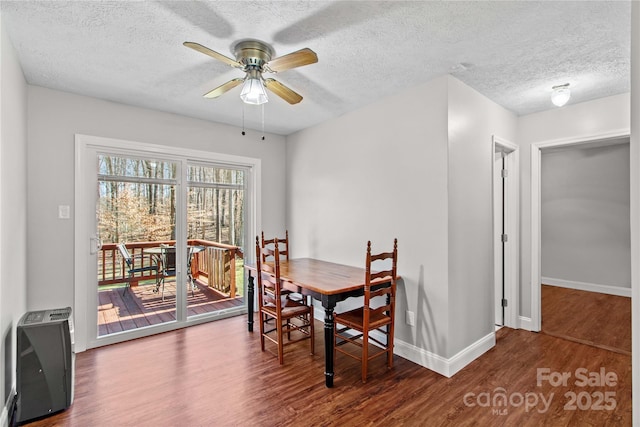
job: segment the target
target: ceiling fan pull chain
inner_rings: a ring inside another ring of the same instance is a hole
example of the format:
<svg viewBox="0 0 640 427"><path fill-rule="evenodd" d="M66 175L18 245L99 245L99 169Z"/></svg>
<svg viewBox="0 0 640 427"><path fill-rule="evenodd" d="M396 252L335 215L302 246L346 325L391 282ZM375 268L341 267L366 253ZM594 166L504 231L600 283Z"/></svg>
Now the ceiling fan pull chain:
<svg viewBox="0 0 640 427"><path fill-rule="evenodd" d="M262 138L263 142L265 140L264 131L264 107L265 103L261 104L262 110Z"/></svg>
<svg viewBox="0 0 640 427"><path fill-rule="evenodd" d="M244 137L245 133L245 111L244 102L242 102L242 134Z"/></svg>

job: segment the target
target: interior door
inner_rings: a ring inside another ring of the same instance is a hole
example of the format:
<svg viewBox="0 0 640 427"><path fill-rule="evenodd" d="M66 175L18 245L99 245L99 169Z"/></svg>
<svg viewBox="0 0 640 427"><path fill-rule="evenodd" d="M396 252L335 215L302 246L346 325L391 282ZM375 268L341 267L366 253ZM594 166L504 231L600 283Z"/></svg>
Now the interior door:
<svg viewBox="0 0 640 427"><path fill-rule="evenodd" d="M500 148L496 148L494 159L494 175L493 179L494 209L494 288L495 300L494 307L495 307L494 320L495 325L500 326L504 326L504 307L502 302L504 299L504 273L505 261L503 235L505 234L504 223L504 207L505 203L504 180L503 174L504 166L504 153Z"/></svg>
<svg viewBox="0 0 640 427"><path fill-rule="evenodd" d="M519 275L518 261L519 257L519 208L519 183L518 179L519 171L519 155L518 146L510 142L494 136L493 194L494 200L494 276L495 280L494 289L495 325L518 328L517 307L519 303L518 279Z"/></svg>

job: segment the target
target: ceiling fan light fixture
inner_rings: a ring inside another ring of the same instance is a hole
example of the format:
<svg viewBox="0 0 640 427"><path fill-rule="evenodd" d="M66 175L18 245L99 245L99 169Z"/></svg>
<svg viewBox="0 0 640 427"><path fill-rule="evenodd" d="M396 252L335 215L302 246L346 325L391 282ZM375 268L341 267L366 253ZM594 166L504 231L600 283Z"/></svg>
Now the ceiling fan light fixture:
<svg viewBox="0 0 640 427"><path fill-rule="evenodd" d="M569 100L571 95L569 87L569 83L565 83L565 84L554 86L552 88L551 100L554 105L561 107L565 105Z"/></svg>
<svg viewBox="0 0 640 427"><path fill-rule="evenodd" d="M244 82L240 96L243 102L254 105L260 105L268 102L268 98L265 87L263 83L259 72L255 71L248 72Z"/></svg>

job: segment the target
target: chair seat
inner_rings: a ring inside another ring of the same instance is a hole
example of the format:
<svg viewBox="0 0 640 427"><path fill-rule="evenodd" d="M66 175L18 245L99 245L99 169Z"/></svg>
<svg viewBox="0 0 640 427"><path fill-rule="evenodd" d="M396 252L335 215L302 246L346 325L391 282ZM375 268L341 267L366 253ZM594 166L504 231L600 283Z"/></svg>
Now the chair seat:
<svg viewBox="0 0 640 427"><path fill-rule="evenodd" d="M284 319L290 318L306 314L310 312L309 306L303 304L297 301L283 298L283 304L281 312ZM277 311L275 305L270 304L262 307L262 311L274 317L277 317Z"/></svg>
<svg viewBox="0 0 640 427"><path fill-rule="evenodd" d="M360 307L349 311L335 315L335 322L342 324L356 330L362 331L364 328L364 307ZM381 312L370 311L369 323L370 329L375 329L391 323L393 319Z"/></svg>

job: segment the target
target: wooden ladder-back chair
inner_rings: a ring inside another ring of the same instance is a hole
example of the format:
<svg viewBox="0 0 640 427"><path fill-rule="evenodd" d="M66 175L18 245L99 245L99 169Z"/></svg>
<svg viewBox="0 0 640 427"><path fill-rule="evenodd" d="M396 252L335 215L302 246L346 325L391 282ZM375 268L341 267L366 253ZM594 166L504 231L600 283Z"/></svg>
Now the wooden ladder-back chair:
<svg viewBox="0 0 640 427"><path fill-rule="evenodd" d="M276 237L269 239L265 239L264 231L261 232L261 242L262 248L269 248L273 250L276 247L273 245L277 244L280 259L284 258L288 261L289 259L290 249L288 233L288 229L285 232L285 238ZM282 288L282 293L296 300L307 302L301 292L295 292L298 290ZM262 257L262 262L268 261L267 256L263 252Z"/></svg>
<svg viewBox="0 0 640 427"><path fill-rule="evenodd" d="M284 256L284 257L288 262L290 253L289 249L289 245L288 230L286 230L285 234L285 238L280 238L276 237L271 239L265 239L264 230L261 234L261 238L262 248L269 247L267 246L278 244L278 248L280 257ZM262 254L262 261L265 261L266 255ZM273 249L273 246L270 247Z"/></svg>
<svg viewBox="0 0 640 427"><path fill-rule="evenodd" d="M396 283L397 273L397 239L394 239L393 251L376 254L371 254L371 241L367 245L364 302L362 307L335 315L334 334L334 353L339 352L361 361L362 377L362 382L366 384L368 364L370 360L383 354L387 354L387 365L389 369L393 367L393 354L394 332ZM387 336L385 343L372 336L371 332L376 330ZM361 351L357 352L346 350L349 346L353 351L354 347L359 347ZM370 341L376 344L370 354L369 345ZM372 270L372 264L375 268L379 266L385 270ZM379 297L384 297L384 302L380 305ZM374 297L378 300L373 304Z"/></svg>
<svg viewBox="0 0 640 427"><path fill-rule="evenodd" d="M314 354L314 338L313 305L307 305L300 301L291 300L282 293L283 281L280 276L280 254L277 241L272 248L262 248L259 239L256 235L256 252L257 274L258 302L260 321L261 349L265 352L265 340L269 340L277 345L279 362L282 366L284 359L284 345L290 344L310 338L310 346L311 354ZM286 334L287 342L283 342ZM270 319L276 321L270 323ZM269 261L272 257L273 261Z"/></svg>

